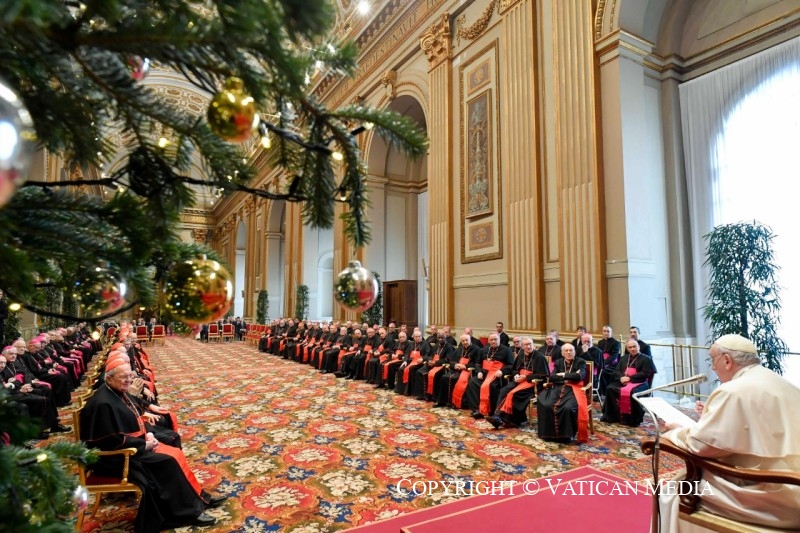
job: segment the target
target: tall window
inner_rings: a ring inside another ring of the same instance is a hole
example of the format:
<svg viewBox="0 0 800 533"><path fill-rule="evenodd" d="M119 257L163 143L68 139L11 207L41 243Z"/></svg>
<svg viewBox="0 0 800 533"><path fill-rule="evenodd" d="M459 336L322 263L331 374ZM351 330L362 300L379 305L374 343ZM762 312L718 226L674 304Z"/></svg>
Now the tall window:
<svg viewBox="0 0 800 533"><path fill-rule="evenodd" d="M796 327L800 320L800 240L797 236L800 225L800 117L800 64L794 64L785 68L747 94L731 112L716 140L714 155L719 168L716 178L717 204L714 211L714 225L752 220L756 220L771 227L776 235L774 239L776 261L780 268L778 275L782 309L781 325L778 333L793 351L800 351L800 330Z"/></svg>
<svg viewBox="0 0 800 533"><path fill-rule="evenodd" d="M774 242L782 309L779 334L792 351L800 352L800 296L800 240L795 236L800 226L800 81L800 38L795 38L681 85L680 92L684 148L692 224L697 302L704 302L707 274L701 266L705 256L705 241L701 238L718 224L756 220L771 227L775 235ZM785 366L787 378L800 384L800 356L789 356ZM705 340L701 326L699 333L701 341Z"/></svg>

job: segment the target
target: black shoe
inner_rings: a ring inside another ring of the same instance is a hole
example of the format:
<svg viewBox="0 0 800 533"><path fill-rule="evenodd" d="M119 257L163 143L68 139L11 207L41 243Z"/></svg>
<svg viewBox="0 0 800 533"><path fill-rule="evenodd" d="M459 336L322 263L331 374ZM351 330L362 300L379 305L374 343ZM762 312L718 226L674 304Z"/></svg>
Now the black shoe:
<svg viewBox="0 0 800 533"><path fill-rule="evenodd" d="M61 433L70 432L72 428L59 424L55 426L50 428L50 433Z"/></svg>
<svg viewBox="0 0 800 533"><path fill-rule="evenodd" d="M228 496L212 496L206 506L207 509L211 509L219 507L228 499Z"/></svg>
<svg viewBox="0 0 800 533"><path fill-rule="evenodd" d="M349 375L348 375L344 378L350 380L354 380L355 378L355 376L351 374Z"/></svg>
<svg viewBox="0 0 800 533"><path fill-rule="evenodd" d="M473 411L472 410L471 415L474 419L480 419L484 417L479 411Z"/></svg>
<svg viewBox="0 0 800 533"><path fill-rule="evenodd" d="M502 419L496 416L492 416L492 417L487 418L487 420L495 429L499 429L503 423Z"/></svg>
<svg viewBox="0 0 800 533"><path fill-rule="evenodd" d="M441 404L437 403L433 405L432 408L442 408L449 407L445 404Z"/></svg>
<svg viewBox="0 0 800 533"><path fill-rule="evenodd" d="M608 422L608 419L604 416L603 415L600 419L600 422Z"/></svg>
<svg viewBox="0 0 800 533"><path fill-rule="evenodd" d="M213 525L216 523L216 519L203 512L194 519L191 523L192 526L205 527Z"/></svg>
<svg viewBox="0 0 800 533"><path fill-rule="evenodd" d="M341 378L345 377L345 374L342 372L337 372L339 371L333 373L336 378Z"/></svg>
<svg viewBox="0 0 800 533"><path fill-rule="evenodd" d="M47 432L43 431L42 432L41 432L34 438L37 440L46 440L49 438L49 434Z"/></svg>

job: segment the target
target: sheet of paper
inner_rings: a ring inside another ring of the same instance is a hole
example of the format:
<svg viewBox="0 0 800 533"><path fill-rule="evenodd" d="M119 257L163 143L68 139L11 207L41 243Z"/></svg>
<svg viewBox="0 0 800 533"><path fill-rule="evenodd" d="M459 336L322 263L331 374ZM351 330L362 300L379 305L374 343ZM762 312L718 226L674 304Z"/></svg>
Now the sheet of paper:
<svg viewBox="0 0 800 533"><path fill-rule="evenodd" d="M666 423L676 423L683 427L693 427L697 425L697 422L667 402L664 398L658 397L644 397L638 399L645 407L651 411L660 419Z"/></svg>

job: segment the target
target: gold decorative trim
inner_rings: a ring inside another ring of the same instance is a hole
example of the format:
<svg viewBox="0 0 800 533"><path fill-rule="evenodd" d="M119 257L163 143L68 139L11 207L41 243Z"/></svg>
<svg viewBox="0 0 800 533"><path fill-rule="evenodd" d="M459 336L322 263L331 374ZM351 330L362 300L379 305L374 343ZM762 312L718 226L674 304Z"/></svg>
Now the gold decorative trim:
<svg viewBox="0 0 800 533"><path fill-rule="evenodd" d="M420 47L428 59L429 63L429 69L432 70L441 63L450 58L452 50L452 46L450 26L450 14L446 12L441 15L439 20L431 25L420 37Z"/></svg>
<svg viewBox="0 0 800 533"><path fill-rule="evenodd" d="M498 8L499 0L492 0L486 8L476 22L465 28L466 20L466 15L462 14L456 21L457 29L457 45L460 45L460 41L462 37L469 40L474 40L481 36L487 29L496 7Z"/></svg>
<svg viewBox="0 0 800 533"><path fill-rule="evenodd" d="M465 131L464 125L465 102L465 71L474 63L480 60L494 49L494 69L493 73L495 84L499 80L500 72L499 44L496 38L459 67L459 162L460 182L462 189L466 180ZM503 258L503 214L500 209L502 205L502 186L498 184L496 192L497 212L492 216L497 226L497 251L468 257L466 253L467 225L465 198L464 190L459 196L460 216L458 222L461 234L460 245L460 254L461 264L474 263ZM496 140L495 146L501 146L502 138L502 133L500 125L500 100L499 94L493 99L494 113L493 121ZM502 165L501 158L496 158L497 177L502 176Z"/></svg>
<svg viewBox="0 0 800 533"><path fill-rule="evenodd" d="M595 40L601 39L602 33L602 24L607 0L599 0L597 10L595 16L595 22L594 26L595 32Z"/></svg>
<svg viewBox="0 0 800 533"><path fill-rule="evenodd" d="M520 1L518 0L500 0L500 4L498 10L501 15L503 14Z"/></svg>

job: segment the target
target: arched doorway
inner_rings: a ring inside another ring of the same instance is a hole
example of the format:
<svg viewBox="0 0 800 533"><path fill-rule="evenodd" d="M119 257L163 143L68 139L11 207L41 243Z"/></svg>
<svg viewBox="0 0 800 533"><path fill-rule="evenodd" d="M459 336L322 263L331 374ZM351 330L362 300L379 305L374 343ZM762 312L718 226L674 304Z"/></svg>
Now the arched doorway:
<svg viewBox="0 0 800 533"><path fill-rule="evenodd" d="M317 281L318 293L316 311L315 316L322 320L330 320L333 315L333 253L329 252L320 256L317 265Z"/></svg>
<svg viewBox="0 0 800 533"><path fill-rule="evenodd" d="M268 316L273 317L279 317L284 316L284 279L285 275L284 256L285 218L285 201L275 201L271 203L268 215L265 235L266 245L266 286L268 293L268 301L269 305Z"/></svg>
<svg viewBox="0 0 800 533"><path fill-rule="evenodd" d="M239 224L237 232L235 247L234 303L233 310L233 314L240 317L244 315L246 263L246 238L247 230L246 223L242 221Z"/></svg>
<svg viewBox="0 0 800 533"><path fill-rule="evenodd" d="M371 205L369 217L372 230L372 241L365 250L364 266L379 274L382 281L413 280L417 282L417 304L416 321L422 328L426 324L428 309L425 270L424 265L429 265L428 246L428 214L427 157L422 157L414 161L378 136L372 135L367 151L367 180ZM423 106L416 97L410 94L401 94L389 103L388 108L415 120L423 130L428 130Z"/></svg>

